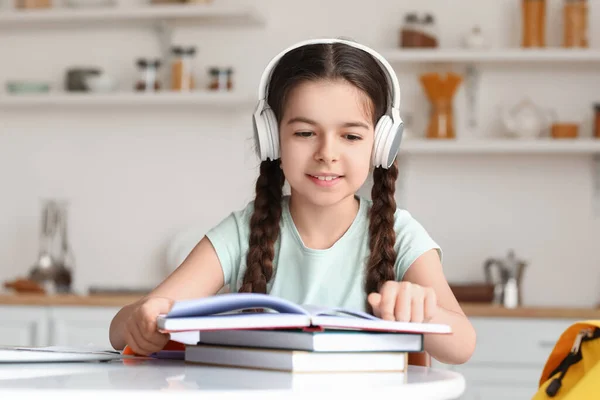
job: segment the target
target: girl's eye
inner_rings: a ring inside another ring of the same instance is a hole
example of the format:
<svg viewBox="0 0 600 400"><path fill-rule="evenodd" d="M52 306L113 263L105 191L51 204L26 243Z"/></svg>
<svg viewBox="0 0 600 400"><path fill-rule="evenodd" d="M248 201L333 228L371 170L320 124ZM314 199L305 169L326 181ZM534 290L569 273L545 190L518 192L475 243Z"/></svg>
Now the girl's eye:
<svg viewBox="0 0 600 400"><path fill-rule="evenodd" d="M296 137L297 136L304 137L308 137L312 136L313 132L309 131L302 131L300 132L295 132Z"/></svg>
<svg viewBox="0 0 600 400"><path fill-rule="evenodd" d="M361 137L357 135L352 134L348 134L344 136L351 141L355 141L362 140L362 137Z"/></svg>

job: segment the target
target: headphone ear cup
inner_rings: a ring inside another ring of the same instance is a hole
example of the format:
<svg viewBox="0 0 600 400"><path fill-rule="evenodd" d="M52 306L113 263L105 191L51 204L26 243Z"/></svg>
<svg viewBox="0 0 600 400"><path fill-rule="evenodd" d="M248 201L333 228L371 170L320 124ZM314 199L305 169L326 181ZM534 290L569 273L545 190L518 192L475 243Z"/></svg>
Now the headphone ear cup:
<svg viewBox="0 0 600 400"><path fill-rule="evenodd" d="M279 158L279 141L278 124L275 115L271 109L267 107L262 114L262 116L264 119L266 130L268 140L267 157L274 160Z"/></svg>
<svg viewBox="0 0 600 400"><path fill-rule="evenodd" d="M374 144L372 162L373 162L373 166L377 167L382 166L387 168L388 154L383 154L385 151L385 144L390 133L391 128L393 124L392 120L387 114L381 117L376 125L374 135Z"/></svg>

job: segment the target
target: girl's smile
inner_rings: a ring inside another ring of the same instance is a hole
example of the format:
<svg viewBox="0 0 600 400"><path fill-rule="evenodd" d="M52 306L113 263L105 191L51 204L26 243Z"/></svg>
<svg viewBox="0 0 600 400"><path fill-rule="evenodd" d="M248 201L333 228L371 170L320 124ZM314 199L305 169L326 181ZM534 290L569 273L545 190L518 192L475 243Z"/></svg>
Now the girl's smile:
<svg viewBox="0 0 600 400"><path fill-rule="evenodd" d="M330 187L334 186L338 183L343 179L343 176L335 175L313 175L307 174L307 177L313 181L317 186L324 187Z"/></svg>

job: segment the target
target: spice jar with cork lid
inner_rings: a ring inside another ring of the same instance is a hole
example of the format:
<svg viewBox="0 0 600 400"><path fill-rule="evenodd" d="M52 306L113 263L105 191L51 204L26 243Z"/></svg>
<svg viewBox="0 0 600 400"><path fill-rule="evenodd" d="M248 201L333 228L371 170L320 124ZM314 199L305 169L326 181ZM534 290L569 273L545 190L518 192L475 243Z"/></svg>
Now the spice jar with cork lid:
<svg viewBox="0 0 600 400"><path fill-rule="evenodd" d="M138 91L152 92L159 91L161 87L160 83L158 79L158 70L161 64L161 61L157 59L155 60L148 60L143 58L137 59L137 65L140 71L140 76L135 86L135 90Z"/></svg>
<svg viewBox="0 0 600 400"><path fill-rule="evenodd" d="M213 91L229 91L233 89L233 77L232 79L233 69L231 68L225 68L213 67L209 69L210 78L209 89Z"/></svg>

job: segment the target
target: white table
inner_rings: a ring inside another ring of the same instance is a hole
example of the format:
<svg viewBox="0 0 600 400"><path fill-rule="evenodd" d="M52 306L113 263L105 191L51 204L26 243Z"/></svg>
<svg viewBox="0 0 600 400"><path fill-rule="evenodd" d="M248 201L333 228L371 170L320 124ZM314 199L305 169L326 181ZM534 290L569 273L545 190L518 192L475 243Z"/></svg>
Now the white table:
<svg viewBox="0 0 600 400"><path fill-rule="evenodd" d="M107 362L26 364L0 364L0 399L48 398L75 399L111 399L120 398L167 399L175 396L179 399L227 399L231 398L254 399L306 399L310 396L327 397L334 399L356 398L356 394L365 399L379 398L424 399L457 399L465 390L465 379L459 374L452 371L411 366L407 373L295 374L234 368L211 367L189 364L176 360L158 360L146 358L126 361L118 360Z"/></svg>

